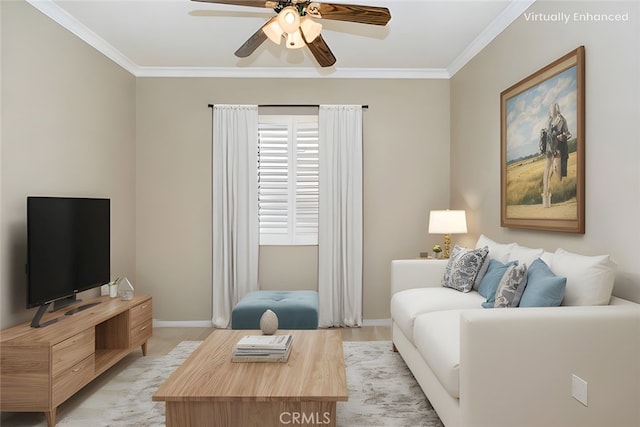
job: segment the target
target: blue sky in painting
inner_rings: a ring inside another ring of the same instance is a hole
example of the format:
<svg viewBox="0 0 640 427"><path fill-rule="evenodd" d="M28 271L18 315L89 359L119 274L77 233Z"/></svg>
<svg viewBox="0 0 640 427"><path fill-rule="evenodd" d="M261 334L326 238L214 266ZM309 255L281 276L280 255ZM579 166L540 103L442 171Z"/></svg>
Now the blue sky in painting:
<svg viewBox="0 0 640 427"><path fill-rule="evenodd" d="M506 105L507 151L507 162L523 157L538 153L538 146L540 130L547 127L550 108L556 101L559 105L561 114L567 119L569 129L573 137L577 137L577 67L574 66L554 76L507 100Z"/></svg>

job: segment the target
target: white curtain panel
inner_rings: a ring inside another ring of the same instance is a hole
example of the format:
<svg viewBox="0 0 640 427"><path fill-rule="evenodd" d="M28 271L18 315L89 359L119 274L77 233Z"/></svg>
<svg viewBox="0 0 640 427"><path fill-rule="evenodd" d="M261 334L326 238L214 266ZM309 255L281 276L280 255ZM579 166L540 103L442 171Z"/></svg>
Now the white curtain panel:
<svg viewBox="0 0 640 427"><path fill-rule="evenodd" d="M362 128L362 106L342 105L338 106L322 105L319 110L320 159L318 261L319 323L320 327L360 326L362 322L362 267L363 235Z"/></svg>
<svg viewBox="0 0 640 427"><path fill-rule="evenodd" d="M257 177L258 145L258 107L253 105L215 105L213 109L212 192L212 231L213 235L212 290L212 322L214 327L225 328L229 326L232 307L248 292L258 289L259 226L258 217L258 181Z"/></svg>

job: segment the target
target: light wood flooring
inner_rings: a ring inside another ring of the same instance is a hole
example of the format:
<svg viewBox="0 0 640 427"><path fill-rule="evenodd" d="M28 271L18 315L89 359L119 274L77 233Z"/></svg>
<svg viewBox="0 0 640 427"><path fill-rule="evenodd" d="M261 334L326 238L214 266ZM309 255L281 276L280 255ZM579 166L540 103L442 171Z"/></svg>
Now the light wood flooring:
<svg viewBox="0 0 640 427"><path fill-rule="evenodd" d="M154 328L152 337L148 340L148 355L162 355L166 354L182 341L202 341L215 329L211 328L200 328L165 327L161 328ZM391 340L391 328L387 326L364 326L359 328L341 328L343 341L378 341Z"/></svg>

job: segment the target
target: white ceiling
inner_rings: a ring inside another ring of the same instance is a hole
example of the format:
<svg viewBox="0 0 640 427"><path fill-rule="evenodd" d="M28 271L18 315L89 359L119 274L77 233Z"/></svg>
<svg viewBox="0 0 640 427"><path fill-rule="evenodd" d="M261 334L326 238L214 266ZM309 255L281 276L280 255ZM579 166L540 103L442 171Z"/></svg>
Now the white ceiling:
<svg viewBox="0 0 640 427"><path fill-rule="evenodd" d="M393 18L385 27L347 22L317 19L323 26L322 35L338 60L333 67L320 68L307 48L291 50L266 40L249 58L239 59L233 53L275 13L272 9L236 6L179 0L28 0L31 4L116 62L136 76L289 77L418 78L449 78L532 4L536 0L438 0L336 0L331 2L388 7Z"/></svg>

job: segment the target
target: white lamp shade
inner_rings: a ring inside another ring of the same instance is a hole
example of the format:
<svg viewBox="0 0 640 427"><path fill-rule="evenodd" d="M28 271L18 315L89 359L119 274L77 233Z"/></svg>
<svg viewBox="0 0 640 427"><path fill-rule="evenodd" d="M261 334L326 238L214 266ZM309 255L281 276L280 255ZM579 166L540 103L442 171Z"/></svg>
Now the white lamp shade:
<svg viewBox="0 0 640 427"><path fill-rule="evenodd" d="M466 215L464 210L431 210L429 218L429 228L428 232L431 234L454 234L467 233Z"/></svg>
<svg viewBox="0 0 640 427"><path fill-rule="evenodd" d="M283 31L289 34L295 33L298 29L300 25L300 16L297 8L291 6L283 8L277 16L278 22Z"/></svg>
<svg viewBox="0 0 640 427"><path fill-rule="evenodd" d="M284 32L278 23L277 15L271 19L262 29L269 39L276 44L280 44Z"/></svg>
<svg viewBox="0 0 640 427"><path fill-rule="evenodd" d="M322 29L322 25L314 21L306 16L302 18L300 27L306 41L306 42L310 43L317 38L320 34Z"/></svg>

